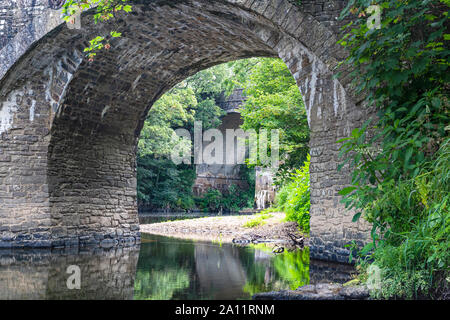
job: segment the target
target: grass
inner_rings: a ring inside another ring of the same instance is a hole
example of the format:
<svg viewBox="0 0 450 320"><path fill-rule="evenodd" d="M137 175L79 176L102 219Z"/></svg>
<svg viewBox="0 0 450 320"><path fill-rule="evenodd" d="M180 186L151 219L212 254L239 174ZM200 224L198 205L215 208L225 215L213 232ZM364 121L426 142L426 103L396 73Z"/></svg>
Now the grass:
<svg viewBox="0 0 450 320"><path fill-rule="evenodd" d="M250 220L243 225L243 227L248 228L253 228L255 227L264 225L266 222L265 220L273 217L273 215L272 214L264 213L258 213L256 218Z"/></svg>

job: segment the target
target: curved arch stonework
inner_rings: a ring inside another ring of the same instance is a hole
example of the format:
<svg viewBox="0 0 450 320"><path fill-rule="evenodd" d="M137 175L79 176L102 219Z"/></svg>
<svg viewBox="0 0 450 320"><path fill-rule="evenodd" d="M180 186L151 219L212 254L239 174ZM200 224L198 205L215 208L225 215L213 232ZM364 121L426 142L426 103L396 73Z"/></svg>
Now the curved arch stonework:
<svg viewBox="0 0 450 320"><path fill-rule="evenodd" d="M335 142L367 118L357 107L346 76L339 81L333 78L333 72L346 54L336 43L338 26L335 19L346 1L303 1L300 7L285 0L176 0L170 1L141 1L133 7L133 13L117 20L118 29L124 36L113 41L111 50L99 53L93 62L88 62L82 51L89 39L108 25L95 25L89 12L82 15L82 30L73 30L42 17L45 25L25 43L15 44L19 35L11 36L9 43L0 50L0 57L9 48L19 48L11 59L2 60L0 90L0 246L60 246L98 244L106 247L140 240L136 201L136 170L135 157L138 137L148 110L161 95L183 79L213 65L242 58L264 56L282 58L295 78L305 101L311 132L311 250L313 257L342 261L346 260L349 252L343 246L351 240L363 242L367 235L367 225L351 223L352 213L344 210L337 192L349 182L348 172L337 172L338 146ZM37 24L35 16L30 23Z"/></svg>

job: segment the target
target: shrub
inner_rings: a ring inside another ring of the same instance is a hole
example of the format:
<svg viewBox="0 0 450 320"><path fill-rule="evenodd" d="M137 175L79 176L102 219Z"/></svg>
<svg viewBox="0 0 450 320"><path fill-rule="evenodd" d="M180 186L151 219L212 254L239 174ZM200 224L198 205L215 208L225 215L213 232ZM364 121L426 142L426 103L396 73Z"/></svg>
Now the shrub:
<svg viewBox="0 0 450 320"><path fill-rule="evenodd" d="M258 226L263 225L267 222L263 220L265 220L270 218L274 216L273 215L266 213L259 213L255 218L246 222L242 227L251 228Z"/></svg>
<svg viewBox="0 0 450 320"><path fill-rule="evenodd" d="M156 159L149 155L137 156L137 183L138 203L140 206L154 209L158 208L171 209L176 210L181 209L188 210L194 208L194 203L192 197L192 186L196 176L194 168L184 165L175 165L172 161L164 159Z"/></svg>
<svg viewBox="0 0 450 320"><path fill-rule="evenodd" d="M221 208L226 211L231 212L238 212L244 208L249 208L253 207L254 199L254 189L250 187L249 189L243 189L236 185L232 184L227 191L222 193L220 190L210 188L207 193L200 197L196 197L195 200L196 205L201 209L206 212L208 211L215 212L219 211Z"/></svg>
<svg viewBox="0 0 450 320"><path fill-rule="evenodd" d="M389 0L377 3L382 13L379 27L373 28L368 25L367 17L372 11L374 2L363 0L349 0L340 17L353 21L344 27L347 32L339 42L350 51L345 67L351 66L351 73L344 76L353 78L354 90L366 97L365 104L378 110L375 126L367 122L360 128L355 128L349 137L339 140L341 152L345 159L340 168L348 163L352 170L352 185L340 191L347 208L357 209L353 221L363 216L372 223L372 241L361 250L362 264L366 269L369 260L380 269L381 287L374 292L376 296L387 298L438 297L448 291L449 257L449 188L448 183L449 159L449 107L448 92L449 86L448 57L450 53L448 42L449 2L436 0L415 0L405 1Z"/></svg>
<svg viewBox="0 0 450 320"><path fill-rule="evenodd" d="M286 213L286 220L291 221L296 221L303 232L309 233L310 228L309 224L310 216L309 212L310 208L310 183L309 174L310 156L308 155L307 160L302 168L295 171L291 176L291 181L281 187L277 194L275 202L277 209Z"/></svg>
<svg viewBox="0 0 450 320"><path fill-rule="evenodd" d="M209 211L218 211L220 208L222 201L222 194L219 190L210 188L202 197L199 197L195 198L196 204L202 209L206 212Z"/></svg>
<svg viewBox="0 0 450 320"><path fill-rule="evenodd" d="M249 187L246 191L236 185L232 184L228 189L228 190L223 196L222 203L223 209L233 212L237 212L244 208L252 208L254 203L254 188Z"/></svg>
<svg viewBox="0 0 450 320"><path fill-rule="evenodd" d="M370 260L381 269L381 286L373 292L374 296L380 298L441 298L449 294L449 287L450 237L450 165L450 138L441 147L435 160L428 165L418 176L409 180L400 180L396 186L384 182L379 189L379 199L366 207L365 212L367 219L377 225L382 225L383 235L376 242L368 245L376 248L371 255L362 258L366 261ZM363 270L367 271L368 264L363 262Z"/></svg>

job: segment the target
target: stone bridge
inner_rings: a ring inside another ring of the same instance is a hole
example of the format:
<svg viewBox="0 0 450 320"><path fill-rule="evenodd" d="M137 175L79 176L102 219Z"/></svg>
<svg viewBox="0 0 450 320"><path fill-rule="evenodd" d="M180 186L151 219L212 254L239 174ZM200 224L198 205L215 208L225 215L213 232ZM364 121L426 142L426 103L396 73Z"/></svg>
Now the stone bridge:
<svg viewBox="0 0 450 320"><path fill-rule="evenodd" d="M92 63L82 53L89 39L112 29L110 24L94 24L91 11L83 14L80 29L69 29L60 19L60 12L48 6L59 1L37 0L1 0L0 8L0 247L68 246L96 244L111 245L134 242L140 240L136 199L136 167L135 158L138 138L148 110L161 95L183 79L213 65L247 57L281 57L295 78L304 99L311 131L311 253L316 258L344 261L349 253L343 246L351 240L365 241L368 226L351 222L353 214L344 210L337 192L350 181L348 172L337 172L338 146L335 141L345 136L368 117L350 87L349 69L337 81L333 76L338 64L347 54L337 43L340 23L336 20L346 1L301 0L301 5L285 0L136 0L132 13L114 20L115 27L123 36L113 41L111 50L100 52Z"/></svg>
<svg viewBox="0 0 450 320"><path fill-rule="evenodd" d="M240 171L242 164L227 164L226 160L227 154L226 144L223 144L223 155L222 164L210 164L204 163L196 165L196 179L193 186L193 193L197 196L201 196L208 192L209 189L213 189L220 190L222 193L227 192L229 187L233 184L247 191L249 187L247 180L242 176ZM229 129L235 130L239 129L243 122L241 118L239 108L245 100L244 96L242 95L243 89L236 89L231 93L229 97L222 97L218 103L221 109L227 113L221 117L221 124L217 129L221 131L223 137L226 137L226 130ZM237 159L237 137L233 137L234 141L233 159ZM204 142L203 149L207 146L210 142Z"/></svg>
<svg viewBox="0 0 450 320"><path fill-rule="evenodd" d="M205 163L196 165L196 177L193 187L193 193L197 196L202 196L211 189L219 190L223 193L227 193L232 184L243 190L249 190L249 185L247 180L242 174L241 169L243 165L238 162L234 164L227 164L227 158L233 153L233 159L238 159L239 155L237 150L238 138L234 135L234 148L232 153L228 151L225 143L223 146L223 155L222 164L207 164ZM243 89L239 88L234 90L228 97L223 96L217 103L226 113L221 119L221 123L218 128L221 132L223 137L227 137L226 131L229 129L238 131L244 122L240 115L240 108L244 103L246 99L243 93ZM255 175L255 202L254 200L255 208L259 210L269 208L275 200L276 190L273 180L274 174L270 168L256 167L252 170ZM204 142L203 148L205 148L210 142Z"/></svg>

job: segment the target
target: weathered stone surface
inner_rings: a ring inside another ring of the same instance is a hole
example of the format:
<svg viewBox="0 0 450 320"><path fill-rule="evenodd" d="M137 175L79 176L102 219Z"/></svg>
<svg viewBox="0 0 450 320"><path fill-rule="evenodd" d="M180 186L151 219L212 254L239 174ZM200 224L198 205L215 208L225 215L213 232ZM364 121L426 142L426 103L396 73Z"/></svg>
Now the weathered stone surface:
<svg viewBox="0 0 450 320"><path fill-rule="evenodd" d="M274 203L276 192L276 188L273 181L274 173L271 168L255 167L255 199L256 209L264 209L270 207Z"/></svg>
<svg viewBox="0 0 450 320"><path fill-rule="evenodd" d="M347 262L348 251L343 246L351 240L363 243L367 236L367 225L351 223L352 212L346 212L339 202L338 190L349 183L348 167L337 173L338 145L334 142L347 135L369 117L369 113L354 103L359 100L348 86L349 78L339 81L333 78L334 67L346 54L334 40L338 38L339 28L336 18L347 1L302 1L301 7L295 7L286 0L216 1L197 0L155 1L142 0L133 7L133 14L117 19L117 27L124 37L112 41L112 48L97 55L94 62L88 62L83 51L86 43L94 35L109 31L108 25L94 23L89 12L83 15L80 30L69 29L60 21L60 12L49 9L47 0L37 0L33 2L4 0L0 5L0 26L4 25L0 48L0 239L14 233L14 239L0 241L1 246L31 246L49 244L59 246L100 244L113 229L120 229L124 234L113 236L120 242L139 241L136 198L136 171L135 156L138 137L148 110L161 95L183 79L207 67L241 58L261 56L281 57L289 68L303 96L311 130L311 250L313 257Z"/></svg>
<svg viewBox="0 0 450 320"><path fill-rule="evenodd" d="M229 187L233 184L245 190L249 188L248 183L241 175L240 170L242 163L239 163L238 147L238 138L227 134L227 130L237 130L243 122L240 116L239 107L245 100L242 94L242 89L237 89L227 98L219 102L219 106L227 113L221 118L222 124L217 128L222 133L223 141L223 157L220 164L208 164L205 158L202 163L196 165L196 179L193 186L193 191L194 195L200 196L206 193L210 189L216 189L221 191L222 193L227 192ZM233 150L227 150L229 141L230 143L233 138ZM210 141L203 143L203 150L210 142Z"/></svg>
<svg viewBox="0 0 450 320"><path fill-rule="evenodd" d="M340 290L339 294L345 298L343 299L364 299L369 298L369 291L367 287L363 286L348 286L350 287L345 287Z"/></svg>
<svg viewBox="0 0 450 320"><path fill-rule="evenodd" d="M353 286L345 287L341 284L333 283L321 283L313 285L307 285L300 287L295 290L286 290L275 292L258 293L253 296L253 299L258 300L364 300L369 299L369 290L364 286Z"/></svg>

